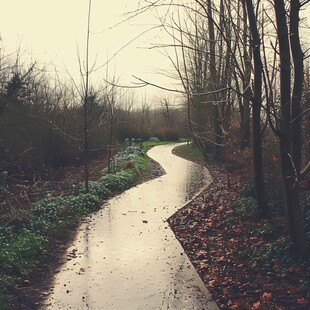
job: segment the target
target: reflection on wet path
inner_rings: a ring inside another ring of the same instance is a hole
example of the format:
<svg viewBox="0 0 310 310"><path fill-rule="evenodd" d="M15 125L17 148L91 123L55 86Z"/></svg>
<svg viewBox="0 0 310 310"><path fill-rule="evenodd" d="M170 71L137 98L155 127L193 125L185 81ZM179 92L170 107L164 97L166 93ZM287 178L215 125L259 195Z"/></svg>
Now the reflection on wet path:
<svg viewBox="0 0 310 310"><path fill-rule="evenodd" d="M171 150L176 145L164 145L153 148L149 151L148 155L160 163L168 174L135 187L112 199L97 213L92 216L89 221L81 226L79 233L72 247L68 250L72 255L55 278L55 285L44 309L76 309L80 310L89 309L125 310L150 309L218 309L215 303L211 301L209 294L168 225L166 220L179 209L211 180L207 170L193 163L186 161L171 154Z"/></svg>

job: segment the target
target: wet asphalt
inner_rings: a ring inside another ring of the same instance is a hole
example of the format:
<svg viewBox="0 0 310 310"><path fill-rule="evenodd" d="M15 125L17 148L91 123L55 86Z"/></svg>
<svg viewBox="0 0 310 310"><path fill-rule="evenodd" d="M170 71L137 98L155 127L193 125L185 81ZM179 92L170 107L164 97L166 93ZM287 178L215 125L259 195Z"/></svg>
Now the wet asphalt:
<svg viewBox="0 0 310 310"><path fill-rule="evenodd" d="M211 180L208 170L201 166L175 156L171 152L175 145L162 145L154 148L149 151L148 155L159 163L166 170L166 175L139 185L110 200L102 206L102 209L90 217L80 228L77 236L67 252L66 262L55 276L54 284L43 309L72 309L76 310L97 309L117 310L184 309L218 309L197 273L167 223L167 219L183 206L203 189Z"/></svg>

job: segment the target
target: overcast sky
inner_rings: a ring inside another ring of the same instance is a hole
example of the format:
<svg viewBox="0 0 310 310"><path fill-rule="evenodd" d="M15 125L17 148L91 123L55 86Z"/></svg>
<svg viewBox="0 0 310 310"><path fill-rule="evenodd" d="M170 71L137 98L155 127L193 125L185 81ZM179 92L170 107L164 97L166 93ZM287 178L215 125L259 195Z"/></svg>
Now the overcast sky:
<svg viewBox="0 0 310 310"><path fill-rule="evenodd" d="M66 67L71 74L76 77L78 72L78 50L84 58L87 24L88 0L0 0L1 5L0 18L0 31L3 47L8 50L14 50L20 45L27 56L42 62L53 62L61 72ZM103 64L123 47L140 34L153 27L157 23L153 13L145 13L138 18L125 22L118 26L112 27L126 18L125 13L139 8L139 0L114 0L110 1L100 0L92 0L91 34L90 49L91 53L90 62L96 62L96 68ZM158 42L161 35L159 28L148 32L132 42L114 57L109 66L110 76L115 71L115 75L120 78L123 84L129 84L134 80L133 75L167 86L168 80L158 73L169 67L169 60L154 49L149 49L152 43ZM101 69L92 77L94 81L105 75L105 69ZM147 92L152 94L160 92L153 89L148 88Z"/></svg>
<svg viewBox="0 0 310 310"><path fill-rule="evenodd" d="M10 51L15 51L20 45L25 53L25 57L30 58L34 61L54 63L60 72L65 72L65 67L76 80L79 76L78 51L84 60L87 24L88 0L0 0L0 33L2 40L2 47ZM169 39L164 37L163 32L159 28L147 31L159 23L155 17L155 12L147 12L134 19L129 20L117 26L112 27L129 17L126 13L139 9L140 0L92 0L90 55L90 63L96 62L96 67L100 67L117 52L122 49L109 64L109 72L111 77L115 70L115 76L120 79L120 84L129 85L133 82L138 82L132 77L134 75L159 85L173 88L171 79L165 78L162 74L164 70L169 70L170 64L169 60L155 49L148 48L153 44L162 42L167 43ZM91 76L93 84L105 76L106 66ZM146 91L150 98L155 94L158 96L164 93L149 86ZM308 39L310 34L308 30L303 29L303 37ZM309 15L309 7L302 15ZM139 39L134 40L138 35L144 33Z"/></svg>

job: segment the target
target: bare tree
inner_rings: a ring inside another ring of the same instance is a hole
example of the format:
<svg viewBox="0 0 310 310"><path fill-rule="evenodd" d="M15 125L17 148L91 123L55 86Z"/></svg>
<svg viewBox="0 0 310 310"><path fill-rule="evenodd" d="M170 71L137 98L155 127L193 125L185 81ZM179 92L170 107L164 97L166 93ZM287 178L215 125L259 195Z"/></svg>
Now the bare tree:
<svg viewBox="0 0 310 310"><path fill-rule="evenodd" d="M290 0L290 18L288 27L287 17L287 13L284 0L278 0L274 2L275 17L276 15L277 34L279 42L280 70L280 129L279 138L281 167L284 196L284 201L289 232L292 240L298 251L305 256L310 256L310 251L305 230L300 202L298 185L301 167L301 100L303 80L303 54L300 46L299 31L299 13L301 6L300 1ZM291 54L293 59L294 75L293 91L291 94ZM289 28L290 27L291 32L289 35Z"/></svg>
<svg viewBox="0 0 310 310"><path fill-rule="evenodd" d="M88 123L88 119L87 115L89 99L89 82L90 78L89 55L90 32L91 14L91 10L92 0L89 0L88 5L87 31L86 36L86 43L85 66L85 75L83 83L84 88L82 94L82 98L84 114L83 113L84 136L84 174L85 192L88 193L89 191L89 167L88 169L89 161L89 146Z"/></svg>
<svg viewBox="0 0 310 310"><path fill-rule="evenodd" d="M255 186L255 195L258 207L262 214L266 216L267 210L267 205L265 195L263 160L262 142L261 125L262 94L262 69L263 71L261 56L261 52L260 48L261 44L261 38L259 34L257 16L256 18L253 2L250 0L242 3L246 6L252 42L251 43L253 53L254 65L254 91L252 101L253 104L252 109L252 115L253 155Z"/></svg>

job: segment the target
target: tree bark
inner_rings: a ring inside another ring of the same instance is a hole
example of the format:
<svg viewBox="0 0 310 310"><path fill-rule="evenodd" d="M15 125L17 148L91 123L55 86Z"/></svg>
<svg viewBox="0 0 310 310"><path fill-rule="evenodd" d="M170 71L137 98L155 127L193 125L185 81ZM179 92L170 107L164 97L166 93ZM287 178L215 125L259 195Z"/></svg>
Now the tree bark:
<svg viewBox="0 0 310 310"><path fill-rule="evenodd" d="M298 186L298 174L292 153L292 147L296 145L296 141L292 142L293 134L298 136L298 125L293 131L291 124L292 114L298 110L297 106L299 105L297 101L299 97L297 92L299 87L294 85L294 89L293 93L295 97L292 101L291 96L291 63L290 52L289 35L285 5L283 0L276 0L274 4L276 19L277 31L279 43L280 63L280 108L281 112L280 121L280 153L281 169L284 197L284 202L286 214L288 230L292 241L298 252L306 256L308 255L307 240L300 206ZM291 29L296 29L296 19L296 12L293 11L292 21ZM297 76L294 77L298 80L300 67L300 63L297 62L295 72L297 69ZM294 102L296 111L291 113L292 105L293 100ZM296 53L298 46L294 46L292 50L292 54ZM294 150L294 156L298 157L299 150ZM300 159L297 158L296 164L300 166ZM298 143L300 138L297 136ZM293 44L295 43L293 38Z"/></svg>
<svg viewBox="0 0 310 310"><path fill-rule="evenodd" d="M92 2L93 1L89 0L88 16L87 25L86 48L86 55L85 59L86 65L84 92L83 104L84 116L83 114L84 132L84 176L85 192L88 193L89 191L89 170L88 166L89 162L89 148L88 125L88 118L87 120L88 105L89 97L88 99L89 87L89 77L90 73L89 66L89 49L90 31L91 9Z"/></svg>
<svg viewBox="0 0 310 310"><path fill-rule="evenodd" d="M210 51L210 66L211 80L210 91L214 91L218 81L217 76L216 68L215 47L215 34L213 20L212 15L213 17L212 10L212 0L206 0L208 16L208 23ZM213 93L211 96L212 98L212 117L213 137L214 135L213 142L213 155L217 158L219 154L219 149L222 142L222 133L220 123L220 119L218 103L216 98L216 94Z"/></svg>
<svg viewBox="0 0 310 310"><path fill-rule="evenodd" d="M262 216L266 216L268 212L265 196L264 174L263 165L262 135L261 132L261 117L262 95L262 65L260 51L260 38L252 0L246 0L245 3L247 10L252 41L252 47L254 63L254 92L252 100L253 105L252 110L252 135L253 139L252 143L253 147L253 164L254 168L255 190L257 206Z"/></svg>
<svg viewBox="0 0 310 310"><path fill-rule="evenodd" d="M300 116L302 112L302 95L304 79L304 67L303 63L304 55L301 48L300 38L299 31L299 15L300 5L299 0L291 0L290 19L290 44L294 67L294 77L292 99L292 119L293 121L291 125L292 135L292 156L295 167L298 174L301 169L301 148L302 144L301 135L301 127L302 119Z"/></svg>
<svg viewBox="0 0 310 310"><path fill-rule="evenodd" d="M251 130L250 125L251 121L250 112L250 101L249 99L251 95L250 85L251 75L251 61L250 56L247 49L248 37L248 33L247 14L246 7L243 0L243 46L244 52L243 57L245 66L244 71L245 69L245 78L243 82L243 87L244 95L242 99L243 109L243 114L241 136L241 149L245 148L245 147L249 146L250 140L250 134Z"/></svg>
<svg viewBox="0 0 310 310"><path fill-rule="evenodd" d="M295 168L295 173L297 173L297 179L299 182L299 174L301 170L302 144L302 131L301 127L302 121L301 115L302 111L302 97L304 81L304 55L301 47L299 31L299 20L300 4L299 0L291 0L290 15L290 44L294 67L294 75L291 114L292 112L291 120L292 118L291 127L291 148L292 158ZM295 215L293 219L295 229L297 229L296 236L297 239L296 244L300 252L305 256L309 256L310 252L306 232L303 224L303 214L300 199L299 187L295 185L292 192L294 203Z"/></svg>

